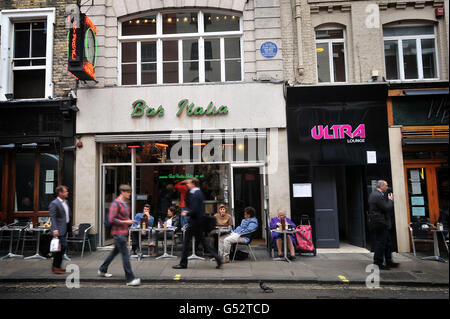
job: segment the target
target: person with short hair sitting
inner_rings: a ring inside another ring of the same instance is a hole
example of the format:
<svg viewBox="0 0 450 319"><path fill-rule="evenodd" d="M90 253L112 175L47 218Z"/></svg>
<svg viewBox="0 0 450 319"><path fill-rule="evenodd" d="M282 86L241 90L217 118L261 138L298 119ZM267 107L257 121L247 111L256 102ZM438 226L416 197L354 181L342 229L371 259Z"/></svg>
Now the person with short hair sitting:
<svg viewBox="0 0 450 319"><path fill-rule="evenodd" d="M150 206L149 204L145 204L143 210L143 212L141 213L136 214L134 218L135 223L132 226L132 228L138 228L139 226L143 227L143 223L146 223L147 228L148 227L152 227L154 222L154 217L150 215ZM141 252L138 251L139 245L139 235L137 231L133 231L132 233L131 231L132 247L132 251L134 255L136 255ZM148 234L145 232L141 234L145 236Z"/></svg>
<svg viewBox="0 0 450 319"><path fill-rule="evenodd" d="M258 227L258 221L256 217L255 209L252 207L246 207L244 210L244 218L241 223L241 225L234 230L231 234L227 236L223 236L219 239L220 243L219 247L220 247L219 255L223 257L222 263L228 263L232 244L241 243L249 243L251 239L251 234L247 234L256 231Z"/></svg>
<svg viewBox="0 0 450 319"><path fill-rule="evenodd" d="M286 212L282 210L278 210L278 216L272 218L270 224L270 229L282 228L283 223L287 229L287 225L289 225L295 230L296 226L290 219L286 217ZM277 248L279 257L283 257L283 252L282 243L285 237L280 233L272 232L272 247L276 243ZM294 246L296 241L295 240L294 234L289 234L286 236L287 240L287 246L290 252L290 256L285 256L292 260L296 260L295 253L295 248Z"/></svg>

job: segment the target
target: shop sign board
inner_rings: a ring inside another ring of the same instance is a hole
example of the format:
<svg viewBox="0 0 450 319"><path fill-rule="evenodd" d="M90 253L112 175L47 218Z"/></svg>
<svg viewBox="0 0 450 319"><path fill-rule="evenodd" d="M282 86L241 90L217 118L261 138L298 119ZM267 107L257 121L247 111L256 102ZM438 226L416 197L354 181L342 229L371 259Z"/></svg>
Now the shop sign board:
<svg viewBox="0 0 450 319"><path fill-rule="evenodd" d="M178 104L178 111L175 116L180 117L184 113L188 116L201 116L205 115L207 116L224 115L228 114L228 107L224 105L218 107L211 101L206 108L200 106L196 106L194 103L190 103L188 99L181 99ZM132 110L131 117L135 118L140 117L144 115L150 118L157 116L161 118L164 114L164 107L160 104L159 107L152 107L148 105L144 100L140 99L132 102Z"/></svg>
<svg viewBox="0 0 450 319"><path fill-rule="evenodd" d="M311 130L311 135L313 139L318 140L341 140L347 138L347 143L364 143L366 136L365 129L365 125L363 124L358 125L354 130L351 125L343 124L331 125L333 126L325 125L327 126L321 125L314 126Z"/></svg>

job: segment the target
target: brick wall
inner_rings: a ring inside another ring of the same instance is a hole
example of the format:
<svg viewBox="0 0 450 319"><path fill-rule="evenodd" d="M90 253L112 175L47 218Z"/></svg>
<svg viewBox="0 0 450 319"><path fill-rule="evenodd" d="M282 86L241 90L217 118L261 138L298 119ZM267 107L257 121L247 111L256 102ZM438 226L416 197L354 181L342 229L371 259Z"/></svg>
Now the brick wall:
<svg viewBox="0 0 450 319"><path fill-rule="evenodd" d="M76 81L72 75L68 74L66 70L67 60L67 44L66 40L67 34L67 29L65 28L66 10L66 5L71 3L75 4L77 0L2 0L0 3L0 10L6 9L10 10L15 9L22 9L39 8L52 7L56 8L54 36L53 77L54 97L66 97L71 90L76 88Z"/></svg>

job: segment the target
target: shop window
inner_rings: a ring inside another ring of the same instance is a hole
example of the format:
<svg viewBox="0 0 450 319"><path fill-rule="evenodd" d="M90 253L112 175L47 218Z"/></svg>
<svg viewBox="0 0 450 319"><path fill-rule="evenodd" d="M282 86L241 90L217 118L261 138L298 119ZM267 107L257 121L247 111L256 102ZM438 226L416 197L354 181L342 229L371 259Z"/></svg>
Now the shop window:
<svg viewBox="0 0 450 319"><path fill-rule="evenodd" d="M393 105L393 109L394 125L401 125L420 126L424 125L428 126L433 125L449 125L449 100L447 95L435 95L433 96L396 97L392 97Z"/></svg>
<svg viewBox="0 0 450 319"><path fill-rule="evenodd" d="M340 29L320 29L316 31L316 45L317 63L318 83L325 83L346 82L346 64L345 45L344 30Z"/></svg>
<svg viewBox="0 0 450 319"><path fill-rule="evenodd" d="M175 83L194 83L242 81L242 34L241 17L233 15L205 13L201 12L169 13L160 13L156 15L123 21L121 25L121 34L119 38L121 51L121 85L137 85Z"/></svg>
<svg viewBox="0 0 450 319"><path fill-rule="evenodd" d="M15 183L14 210L17 212L27 212L48 211L48 207L50 203L55 197L55 189L58 185L59 179L59 156L51 152L50 147L48 150L44 149L34 152L18 152L15 156Z"/></svg>
<svg viewBox="0 0 450 319"><path fill-rule="evenodd" d="M437 47L434 26L417 26L385 27L383 31L385 55L385 60L386 76L388 80L411 80L438 79L437 56Z"/></svg>
<svg viewBox="0 0 450 319"><path fill-rule="evenodd" d="M102 149L102 153L103 163L131 163L131 148L126 144L120 144L116 143L114 144L103 144Z"/></svg>

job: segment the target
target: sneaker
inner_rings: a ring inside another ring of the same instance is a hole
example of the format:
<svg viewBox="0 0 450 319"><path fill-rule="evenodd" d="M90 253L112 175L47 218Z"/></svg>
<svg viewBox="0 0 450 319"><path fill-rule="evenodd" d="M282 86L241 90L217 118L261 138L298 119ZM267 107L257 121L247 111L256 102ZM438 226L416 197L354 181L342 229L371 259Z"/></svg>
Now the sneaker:
<svg viewBox="0 0 450 319"><path fill-rule="evenodd" d="M130 282L129 282L125 285L130 286L138 286L142 283L141 282L140 278L136 278Z"/></svg>
<svg viewBox="0 0 450 319"><path fill-rule="evenodd" d="M100 272L102 271L98 270L98 276L108 278L112 277L112 274L110 273Z"/></svg>
<svg viewBox="0 0 450 319"><path fill-rule="evenodd" d="M225 259L225 258L221 260L221 263L224 264L230 263L229 259Z"/></svg>

